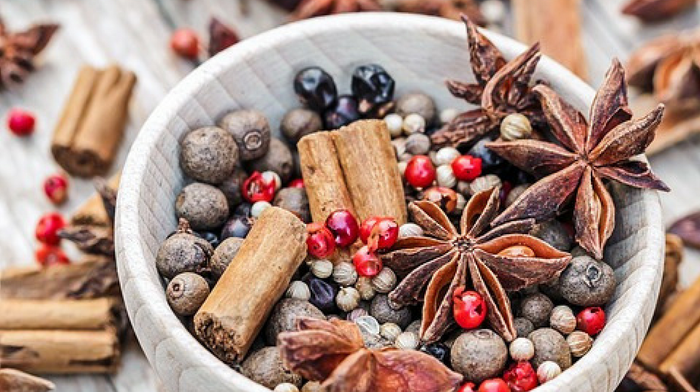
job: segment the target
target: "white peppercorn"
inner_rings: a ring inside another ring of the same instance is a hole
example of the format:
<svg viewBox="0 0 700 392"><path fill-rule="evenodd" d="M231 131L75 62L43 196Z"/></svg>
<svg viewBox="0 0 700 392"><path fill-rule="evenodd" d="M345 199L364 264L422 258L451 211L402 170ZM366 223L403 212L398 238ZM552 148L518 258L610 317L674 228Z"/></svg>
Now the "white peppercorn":
<svg viewBox="0 0 700 392"><path fill-rule="evenodd" d="M393 270L385 266L380 272L371 279L372 286L376 292L381 293L388 293L396 286L397 282L397 278Z"/></svg>
<svg viewBox="0 0 700 392"><path fill-rule="evenodd" d="M400 114L392 113L384 117L384 121L387 127L392 138L396 138L401 136L402 132L403 122L403 118Z"/></svg>
<svg viewBox="0 0 700 392"><path fill-rule="evenodd" d="M351 287L342 287L336 296L336 304L338 308L345 312L349 312L356 308L360 302L360 294L355 288Z"/></svg>
<svg viewBox="0 0 700 392"><path fill-rule="evenodd" d="M488 190L501 185L502 184L501 179L497 176L493 174L490 174L478 177L470 183L469 192L472 196L482 191Z"/></svg>
<svg viewBox="0 0 700 392"><path fill-rule="evenodd" d="M311 295L310 290L307 284L302 281L297 280L290 283L289 287L285 293L285 297L290 298L298 299L308 301Z"/></svg>
<svg viewBox="0 0 700 392"><path fill-rule="evenodd" d="M446 108L441 111L439 117L441 124L446 124L452 121L458 114L459 116L459 112L460 111L455 108Z"/></svg>
<svg viewBox="0 0 700 392"><path fill-rule="evenodd" d="M352 286L357 282L358 276L357 272L353 264L348 262L340 262L333 267L332 277L334 281L342 286Z"/></svg>
<svg viewBox="0 0 700 392"><path fill-rule="evenodd" d="M430 150L431 144L430 138L426 135L422 133L414 133L407 137L406 142L406 151L411 154L416 155L423 155L427 154Z"/></svg>
<svg viewBox="0 0 700 392"><path fill-rule="evenodd" d="M525 116L519 113L513 113L508 115L501 121L500 128L500 132L501 138L507 141L511 141L519 139L528 139L532 134L532 128L529 119Z"/></svg>
<svg viewBox="0 0 700 392"><path fill-rule="evenodd" d="M479 8L484 18L488 24L497 24L502 23L505 18L506 14L506 8L503 2L499 0L485 0L479 4Z"/></svg>
<svg viewBox="0 0 700 392"><path fill-rule="evenodd" d="M383 323L380 328L380 335L384 338L393 343L396 339L402 332L401 328L397 324L393 323Z"/></svg>
<svg viewBox="0 0 700 392"><path fill-rule="evenodd" d="M256 218L260 217L263 212L267 209L272 206L269 202L265 201L256 201L251 207L251 217Z"/></svg>
<svg viewBox="0 0 700 392"><path fill-rule="evenodd" d="M571 353L573 357L579 358L585 355L591 349L593 342L593 338L585 332L581 331L573 331L566 339L567 343L569 346Z"/></svg>
<svg viewBox="0 0 700 392"><path fill-rule="evenodd" d="M376 293L373 287L371 282L371 278L367 277L359 277L355 283L355 287L359 292L362 299L367 301L373 299Z"/></svg>
<svg viewBox="0 0 700 392"><path fill-rule="evenodd" d="M289 383L280 383L282 384L278 384L274 389L273 392L299 392L299 390L297 386L293 384Z"/></svg>
<svg viewBox="0 0 700 392"><path fill-rule="evenodd" d="M466 198L460 193L457 193L457 200L456 204L455 209L453 212L453 214L460 216L466 206L467 202Z"/></svg>
<svg viewBox="0 0 700 392"><path fill-rule="evenodd" d="M303 385L301 392L322 392L323 388L321 387L321 383L317 381L310 381Z"/></svg>
<svg viewBox="0 0 700 392"><path fill-rule="evenodd" d="M399 238L410 237L416 237L423 236L423 229L418 225L414 223L405 223L399 227Z"/></svg>
<svg viewBox="0 0 700 392"><path fill-rule="evenodd" d="M422 133L425 131L426 121L423 117L418 114L414 113L406 116L404 119L402 127L403 130L406 135L410 135L416 133Z"/></svg>
<svg viewBox="0 0 700 392"><path fill-rule="evenodd" d="M550 317L550 327L560 332L565 335L572 333L576 328L577 323L576 318L571 308L564 305L560 305L555 307L552 311Z"/></svg>
<svg viewBox="0 0 700 392"><path fill-rule="evenodd" d="M359 327L361 331L371 335L378 335L380 332L380 325L378 321L374 317L370 316L362 316L357 318L354 322Z"/></svg>
<svg viewBox="0 0 700 392"><path fill-rule="evenodd" d="M397 163L398 167L399 173L402 178L404 177L405 173L408 163L408 161L400 161Z"/></svg>
<svg viewBox="0 0 700 392"><path fill-rule="evenodd" d="M457 183L457 179L451 166L446 164L437 167L436 172L436 177L438 185L444 187L449 188L453 188Z"/></svg>
<svg viewBox="0 0 700 392"><path fill-rule="evenodd" d="M321 260L317 260L313 261L310 268L313 275L321 279L324 279L329 277L332 275L334 267L332 262L328 260L323 259Z"/></svg>
<svg viewBox="0 0 700 392"><path fill-rule="evenodd" d="M542 363L537 367L537 377L541 385L557 377L562 371L559 365L552 361L546 361Z"/></svg>
<svg viewBox="0 0 700 392"><path fill-rule="evenodd" d="M413 350L417 349L420 343L419 337L416 333L412 332L402 332L394 339L394 346L399 349L408 350Z"/></svg>
<svg viewBox="0 0 700 392"><path fill-rule="evenodd" d="M528 338L519 337L512 341L509 347L509 352L512 359L516 361L529 361L534 355L535 349L533 344Z"/></svg>
<svg viewBox="0 0 700 392"><path fill-rule="evenodd" d="M434 162L435 166L446 165L450 165L455 159L462 154L455 148L451 147L444 147L436 151Z"/></svg>

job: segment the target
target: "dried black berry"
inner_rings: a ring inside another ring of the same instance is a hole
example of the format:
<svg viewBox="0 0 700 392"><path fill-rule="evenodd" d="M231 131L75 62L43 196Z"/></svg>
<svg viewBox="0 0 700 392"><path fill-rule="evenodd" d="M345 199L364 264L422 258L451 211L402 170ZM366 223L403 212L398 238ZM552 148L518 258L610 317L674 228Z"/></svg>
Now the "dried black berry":
<svg viewBox="0 0 700 392"><path fill-rule="evenodd" d="M241 238L245 238L249 232L252 227L253 219L247 216L235 215L224 224L220 237L220 240L223 241L228 238L232 237Z"/></svg>
<svg viewBox="0 0 700 392"><path fill-rule="evenodd" d="M302 70L296 75L294 82L294 89L303 104L307 105L311 109L319 112L323 112L334 104L337 98L337 91L335 83L331 76L319 67L310 67Z"/></svg>
<svg viewBox="0 0 700 392"><path fill-rule="evenodd" d="M248 217L252 217L251 212L252 204L250 203L244 202L236 207L233 212L232 216Z"/></svg>
<svg viewBox="0 0 700 392"><path fill-rule="evenodd" d="M216 248L220 243L219 237L214 233L212 232L206 231L202 231L204 232L195 232L195 234L201 238L205 239L207 241L211 244L213 248Z"/></svg>
<svg viewBox="0 0 700 392"><path fill-rule="evenodd" d="M475 144L468 150L467 154L477 158L482 158L482 169L484 172L491 173L496 169L497 169L504 164L504 160L492 151L486 147L486 144L493 141L491 138L483 138Z"/></svg>
<svg viewBox="0 0 700 392"><path fill-rule="evenodd" d="M330 109L324 112L324 121L326 129L336 129L360 119L360 114L358 110L358 101L352 96L348 95L344 95L339 97L336 104Z"/></svg>
<svg viewBox="0 0 700 392"><path fill-rule="evenodd" d="M351 84L353 95L359 100L358 110L363 116L372 111L378 106L390 102L393 98L395 83L393 79L381 66L374 64L368 64L356 68L353 74Z"/></svg>
<svg viewBox="0 0 700 392"><path fill-rule="evenodd" d="M306 274L302 280L308 285L311 292L311 296L309 302L325 313L327 314L336 312L337 310L335 302L335 298L338 292L338 287L333 284L316 277L311 274Z"/></svg>
<svg viewBox="0 0 700 392"><path fill-rule="evenodd" d="M450 359L450 355L449 348L445 344L438 342L422 346L419 350L430 355L434 357L445 364L449 364Z"/></svg>

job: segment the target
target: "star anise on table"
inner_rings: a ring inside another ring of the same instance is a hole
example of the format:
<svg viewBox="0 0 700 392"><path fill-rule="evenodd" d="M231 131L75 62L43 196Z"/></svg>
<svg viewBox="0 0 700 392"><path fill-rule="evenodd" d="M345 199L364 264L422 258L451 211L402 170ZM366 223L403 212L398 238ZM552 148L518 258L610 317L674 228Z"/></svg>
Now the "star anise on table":
<svg viewBox="0 0 700 392"><path fill-rule="evenodd" d="M283 363L286 368L309 380L322 381L322 390L329 392L364 392L387 391L418 392L428 391L439 392L453 392L460 384L463 377L448 368L434 357L415 350L400 350L391 348L379 350L366 349L360 331L355 323L336 319L329 321L299 317L296 321L298 331L281 333L278 338L278 345Z"/></svg>
<svg viewBox="0 0 700 392"><path fill-rule="evenodd" d="M631 120L632 114L629 109L623 68L615 59L594 99L590 111L590 122L549 87L542 85L535 87L534 91L538 96L551 127L552 136L560 143L525 139L507 142L492 142L486 146L522 170L542 178L526 190L516 201L494 220L494 224L502 224L509 221L530 218L542 221L552 218L566 207L570 200L575 199L573 215L577 242L598 259L602 259L604 246L614 229L614 202L604 183L604 179L615 181L633 187L669 191L668 187L653 174L647 163L630 159L644 152L653 139L664 112L663 104L639 119Z"/></svg>
<svg viewBox="0 0 700 392"><path fill-rule="evenodd" d="M665 103L670 111L681 112L691 111L700 109L700 30L695 30L663 36L652 40L633 52L626 65L629 76L629 84L645 91L653 92L654 97L661 102Z"/></svg>
<svg viewBox="0 0 700 392"><path fill-rule="evenodd" d="M31 27L25 31L12 33L7 30L5 25L0 19L0 89L21 83L34 68L33 60L47 45L59 26L56 24L38 24Z"/></svg>
<svg viewBox="0 0 700 392"><path fill-rule="evenodd" d="M531 92L531 79L541 56L538 43L534 45L510 62L506 62L502 54L477 28L468 18L463 17L467 31L467 37L470 53L470 63L477 82L471 84L452 80L446 81L450 94L480 107L460 114L431 136L432 143L438 147L448 145L458 147L470 144L498 128L502 119L509 114L516 112L527 116L536 128L546 122L536 98Z"/></svg>
<svg viewBox="0 0 700 392"><path fill-rule="evenodd" d="M423 228L426 237L408 237L400 239L389 253L382 255L383 262L404 278L389 295L390 301L399 306L415 304L423 300L421 340L426 343L437 341L454 325L452 310L453 304L453 294L457 288L471 287L483 297L487 305L487 317L492 328L508 342L512 341L516 336L511 308L506 291L514 291L549 280L566 267L571 259L570 255L553 248L545 242L528 234L535 222L531 219L510 222L491 228L492 221L499 212L500 187L478 193L470 199L461 216L460 231L456 229L447 216L435 203L427 201L412 202L409 207L414 222Z"/></svg>
<svg viewBox="0 0 700 392"><path fill-rule="evenodd" d="M300 20L318 16L351 12L372 11L381 11L382 9L376 0L302 0L293 12L291 16L293 20Z"/></svg>

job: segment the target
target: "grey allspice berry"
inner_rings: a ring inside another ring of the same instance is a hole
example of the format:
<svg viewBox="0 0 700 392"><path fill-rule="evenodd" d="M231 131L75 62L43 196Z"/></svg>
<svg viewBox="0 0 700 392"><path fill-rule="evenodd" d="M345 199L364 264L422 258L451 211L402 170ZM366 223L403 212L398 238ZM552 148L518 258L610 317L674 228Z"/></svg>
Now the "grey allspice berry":
<svg viewBox="0 0 700 392"><path fill-rule="evenodd" d="M407 136L405 147L407 152L413 155L423 155L427 154L430 150L431 144L430 137L424 134L420 133L415 133Z"/></svg>
<svg viewBox="0 0 700 392"><path fill-rule="evenodd" d="M531 321L523 317L516 317L514 320L514 324L516 332L518 337L527 337L535 328Z"/></svg>
<svg viewBox="0 0 700 392"><path fill-rule="evenodd" d="M274 199L273 204L274 205L287 210L298 216L302 221L307 222L311 221L309 202L305 189L288 187L289 188L284 188L277 192Z"/></svg>
<svg viewBox="0 0 700 392"><path fill-rule="evenodd" d="M370 314L381 324L390 322L398 325L402 328L406 328L411 323L412 319L410 308L406 307L396 310L390 307L388 295L384 294L377 294L372 300L370 308Z"/></svg>
<svg viewBox="0 0 700 392"><path fill-rule="evenodd" d="M550 328L541 328L532 332L528 337L533 343L535 347L535 355L532 360L533 366L537 367L545 361L554 361L563 370L571 366L572 360L569 345L561 334L555 330Z"/></svg>
<svg viewBox="0 0 700 392"><path fill-rule="evenodd" d="M502 374L508 358L508 350L505 343L502 338L492 331L487 329L480 329L462 333L454 342L451 349L451 363L454 370L464 375L466 379L478 384L485 380Z"/></svg>
<svg viewBox="0 0 700 392"><path fill-rule="evenodd" d="M243 238L229 237L222 242L214 251L213 257L211 258L210 267L213 276L218 280L225 271L237 254L243 242Z"/></svg>
<svg viewBox="0 0 700 392"><path fill-rule="evenodd" d="M242 374L254 381L268 388L273 389L279 384L284 383L290 383L298 387L302 385L302 377L286 369L283 365L280 354L280 350L276 347L265 347L250 354L241 366L241 370Z"/></svg>
<svg viewBox="0 0 700 392"><path fill-rule="evenodd" d="M228 203L223 193L217 188L207 184L201 183L192 183L183 188L183 189L177 197L175 205L176 212L178 217L186 219L194 230L210 230L215 229L223 225L228 217L229 213Z"/></svg>
<svg viewBox="0 0 700 392"><path fill-rule="evenodd" d="M432 122L436 115L436 108L434 100L429 96L422 93L415 92L403 95L396 103L395 112L405 118L410 114L417 114L424 118L428 124Z"/></svg>
<svg viewBox="0 0 700 392"><path fill-rule="evenodd" d="M282 133L288 141L295 144L303 137L307 135L321 130L323 126L321 118L318 113L308 109L302 108L297 108L289 111L285 114L281 122L280 127Z"/></svg>
<svg viewBox="0 0 700 392"><path fill-rule="evenodd" d="M218 187L223 193L227 200L230 209L232 209L243 202L242 191L242 187L245 181L248 177L247 173L242 168L236 167L233 171Z"/></svg>
<svg viewBox="0 0 700 392"><path fill-rule="evenodd" d="M284 298L277 303L273 309L267 322L264 328L264 333L267 344L272 345L276 344L278 334L282 332L296 331L296 319L299 317L308 317L322 320L326 318L323 312L309 302L304 300L291 298Z"/></svg>
<svg viewBox="0 0 700 392"><path fill-rule="evenodd" d="M231 174L238 162L239 156L238 149L233 137L223 129L216 127L205 127L190 132L183 138L180 144L180 165L186 175L198 181L214 184L218 184L222 182Z"/></svg>
<svg viewBox="0 0 700 392"><path fill-rule="evenodd" d="M201 276L191 272L185 272L174 277L169 283L166 290L166 299L171 308L177 315L184 316L189 316L194 315L204 302L208 296L210 292L209 286L206 280Z"/></svg>
<svg viewBox="0 0 700 392"><path fill-rule="evenodd" d="M546 325L549 320L550 314L554 306L552 301L545 295L540 293L536 293L526 297L521 301L519 315L531 321L535 327L540 327Z"/></svg>
<svg viewBox="0 0 700 392"><path fill-rule="evenodd" d="M585 307L592 306L598 306L606 304L611 298L614 293L616 285L616 281L613 269L605 263L597 261L589 256L579 256L574 258L560 276L559 282L561 294L566 300L572 304Z"/></svg>
<svg viewBox="0 0 700 392"><path fill-rule="evenodd" d="M247 165L250 171L257 171L262 172L270 170L276 172L281 178L283 183L287 182L291 179L294 169L294 159L288 146L281 140L273 137L270 141L269 148L265 154L261 157L248 162Z"/></svg>
<svg viewBox="0 0 700 392"><path fill-rule="evenodd" d="M269 124L264 114L256 110L244 109L234 111L224 116L218 124L232 135L238 147L241 160L246 161L259 158L266 154L270 145L271 132Z"/></svg>
<svg viewBox="0 0 700 392"><path fill-rule="evenodd" d="M541 239L557 249L563 251L569 251L573 245L573 238L565 228L562 223L556 220L552 220L536 224L530 234Z"/></svg>
<svg viewBox="0 0 700 392"><path fill-rule="evenodd" d="M208 269L211 256L215 251L209 242L193 234L189 227L188 223L185 219L181 219L178 227L178 231L165 240L161 245L156 255L156 266L159 273L165 278L170 279L183 272L193 272L197 273L202 272Z"/></svg>

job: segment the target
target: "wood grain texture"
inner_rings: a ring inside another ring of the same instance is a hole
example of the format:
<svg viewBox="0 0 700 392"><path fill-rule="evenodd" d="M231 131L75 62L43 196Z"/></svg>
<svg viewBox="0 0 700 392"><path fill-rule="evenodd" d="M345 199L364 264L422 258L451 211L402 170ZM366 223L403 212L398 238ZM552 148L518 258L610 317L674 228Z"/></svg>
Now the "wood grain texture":
<svg viewBox="0 0 700 392"><path fill-rule="evenodd" d="M466 80L465 66L468 62L463 29L459 23L419 16L375 14L337 16L332 20L323 18L287 25L244 41L206 63L180 83L161 103L145 124L124 169L117 216L118 267L129 313L147 357L168 391L194 391L204 382L213 391L267 391L218 361L183 326L167 306L161 281L155 269L154 258L159 243L175 226L173 201L184 180L178 166L177 142L190 128L213 124L226 111L241 107L255 107L267 114L272 124L278 124L285 110L299 105L289 83L297 69L309 64L309 58L337 77L338 86L349 85L350 72L357 64L379 62L399 81L397 94L413 90L433 91L440 108L462 105L444 91L442 84L445 77ZM613 265L620 283L613 300L606 309L609 319L608 327L601 333L589 354L553 381L536 390L547 392L567 390L583 391L612 391L629 367L649 324L661 279L664 237L660 205L655 192L612 187L617 207L617 226L606 252L606 260ZM552 60L544 58L535 77L545 79L577 108L585 112L595 94L592 89ZM525 48L521 45L501 36L488 34L510 59Z"/></svg>

